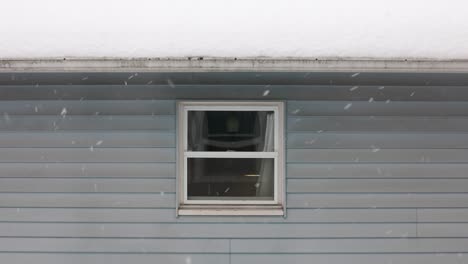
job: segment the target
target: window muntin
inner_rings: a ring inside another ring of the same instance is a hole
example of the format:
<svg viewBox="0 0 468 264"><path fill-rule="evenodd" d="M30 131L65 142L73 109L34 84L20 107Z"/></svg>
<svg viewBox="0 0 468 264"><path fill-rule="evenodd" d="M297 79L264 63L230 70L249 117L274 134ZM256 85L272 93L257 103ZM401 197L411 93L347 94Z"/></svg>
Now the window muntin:
<svg viewBox="0 0 468 264"><path fill-rule="evenodd" d="M180 201L182 205L281 205L283 201L283 170L283 140L280 136L280 115L282 123L282 102L180 102L179 107L179 125L182 133L179 133L180 145L179 160L182 164L181 169L181 192Z"/></svg>

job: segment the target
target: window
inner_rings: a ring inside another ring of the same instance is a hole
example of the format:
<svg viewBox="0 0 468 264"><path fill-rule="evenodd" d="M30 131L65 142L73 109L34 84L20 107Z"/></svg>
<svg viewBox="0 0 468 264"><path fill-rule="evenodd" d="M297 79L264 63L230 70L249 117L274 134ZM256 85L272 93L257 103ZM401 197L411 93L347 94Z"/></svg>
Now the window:
<svg viewBox="0 0 468 264"><path fill-rule="evenodd" d="M178 215L283 215L284 199L284 108L282 102L207 102L190 101L178 103L178 108L178 209Z"/></svg>

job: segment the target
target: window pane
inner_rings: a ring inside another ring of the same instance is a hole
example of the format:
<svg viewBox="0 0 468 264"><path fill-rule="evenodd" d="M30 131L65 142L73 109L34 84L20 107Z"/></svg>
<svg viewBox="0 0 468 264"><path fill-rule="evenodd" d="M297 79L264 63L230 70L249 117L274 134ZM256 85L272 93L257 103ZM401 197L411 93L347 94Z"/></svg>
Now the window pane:
<svg viewBox="0 0 468 264"><path fill-rule="evenodd" d="M188 151L274 151L274 113L271 111L188 111Z"/></svg>
<svg viewBox="0 0 468 264"><path fill-rule="evenodd" d="M245 200L273 200L274 192L274 159L268 158L249 159L243 158L188 158L187 180L188 188L188 200L236 200L240 199Z"/></svg>

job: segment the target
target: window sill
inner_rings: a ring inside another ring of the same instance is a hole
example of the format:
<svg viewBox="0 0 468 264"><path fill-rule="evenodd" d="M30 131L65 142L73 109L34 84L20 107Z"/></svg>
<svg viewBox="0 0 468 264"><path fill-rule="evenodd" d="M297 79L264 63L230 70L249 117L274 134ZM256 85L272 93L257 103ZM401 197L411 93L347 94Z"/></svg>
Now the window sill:
<svg viewBox="0 0 468 264"><path fill-rule="evenodd" d="M219 215L220 216L284 216L284 209L280 206L223 206L203 206L185 205L178 208L178 216L215 216Z"/></svg>

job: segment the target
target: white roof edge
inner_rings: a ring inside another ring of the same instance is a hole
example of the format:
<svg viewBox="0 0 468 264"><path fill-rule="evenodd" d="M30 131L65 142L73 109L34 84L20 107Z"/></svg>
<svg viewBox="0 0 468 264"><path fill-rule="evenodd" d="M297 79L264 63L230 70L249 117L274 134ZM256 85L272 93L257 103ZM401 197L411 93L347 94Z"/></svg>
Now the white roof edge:
<svg viewBox="0 0 468 264"><path fill-rule="evenodd" d="M444 60L422 59L386 59L364 58L293 58L253 57L249 58L219 57L185 57L149 58L73 58L46 58L16 59L0 58L0 72L131 72L135 71L142 72L258 72L306 72L311 71L338 72L342 71L347 72L429 72L452 73L468 73L468 60Z"/></svg>

